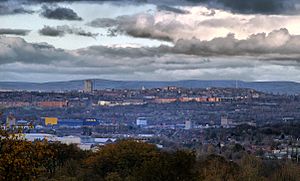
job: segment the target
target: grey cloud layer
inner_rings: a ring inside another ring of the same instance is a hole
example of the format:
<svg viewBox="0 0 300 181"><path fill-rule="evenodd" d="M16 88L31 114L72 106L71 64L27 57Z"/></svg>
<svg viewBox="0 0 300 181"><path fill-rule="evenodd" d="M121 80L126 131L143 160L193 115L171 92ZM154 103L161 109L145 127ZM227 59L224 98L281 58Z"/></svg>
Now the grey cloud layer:
<svg viewBox="0 0 300 181"><path fill-rule="evenodd" d="M23 36L27 35L30 31L31 30L21 29L10 29L0 28L0 35L18 35Z"/></svg>
<svg viewBox="0 0 300 181"><path fill-rule="evenodd" d="M42 8L42 10L41 15L46 18L50 19L65 20L72 20L81 21L82 19L82 18L78 16L76 12L75 12L71 9L62 7L52 6L48 6L44 5Z"/></svg>
<svg viewBox="0 0 300 181"><path fill-rule="evenodd" d="M57 36L64 36L66 34L73 34L81 36L83 36L95 38L95 37L99 34L95 33L88 32L80 28L75 27L71 27L67 25L63 25L65 26L59 26L53 27L49 26L45 26L40 30L39 31L40 34L46 36L52 36L56 37Z"/></svg>
<svg viewBox="0 0 300 181"><path fill-rule="evenodd" d="M21 38L12 37L8 37L2 36L4 37L0 37L0 64L6 64L10 63L19 62L31 64L49 64L66 60L68 60L71 56L63 50L61 49L57 49L52 46L48 44L36 44L28 43L24 40Z"/></svg>
<svg viewBox="0 0 300 181"><path fill-rule="evenodd" d="M250 57L263 60L289 60L300 61L300 35L292 35L285 29L281 29L279 30L275 30L269 34L263 33L251 35L249 38L242 40L235 39L234 35L230 34L226 37L220 38L216 38L210 41L202 41L197 39L183 40L179 40L172 46L146 47L133 48L129 47L125 48L101 46L92 46L87 48L70 51L66 51L58 49L46 44L32 44L27 42L20 38L16 38L0 37L0 59L2 64L13 62L36 63L45 63L45 64L57 61L68 61L72 64L81 62L90 64L93 66L98 61L109 60L106 65L111 65L110 62L123 62L129 66L132 66L132 61L129 63L123 60L129 59L136 60L146 58L151 62L151 58L162 58L168 56L176 56L209 57Z"/></svg>
<svg viewBox="0 0 300 181"><path fill-rule="evenodd" d="M0 71L20 73L19 71L45 74L86 75L105 75L109 78L127 77L131 79L143 77L143 79L152 79L163 77L166 79L173 79L179 75L181 79L202 77L200 78L209 78L211 76L215 78L234 78L238 77L244 80L249 80L256 79L260 76L272 77L272 75L277 78L271 70L276 71L287 77L299 73L300 69L300 64L296 61L300 59L300 37L289 34L286 29L276 30L268 34L263 33L250 36L247 40L236 40L232 34L224 38L219 38L209 41L201 41L196 39L188 40L179 40L174 47L166 46L155 47L127 48L96 46L70 51L55 48L47 44L35 44L29 43L20 38L16 38L0 37ZM282 71L286 65L292 72L289 74ZM280 65L271 61L263 61L266 60L275 60L280 59ZM267 69L268 73L262 72ZM300 81L297 77L294 80ZM262 69L257 68L257 66L262 67ZM256 60L260 57L261 61Z"/></svg>
<svg viewBox="0 0 300 181"><path fill-rule="evenodd" d="M197 39L185 40L181 40L177 41L174 48L175 52L188 54L213 56L217 55L234 56L249 56L276 57L289 58L293 57L298 60L300 60L300 35L290 35L287 29L281 29L279 30L275 30L269 34L263 33L255 34L251 35L248 39L242 40L235 39L234 34L230 34L226 37L222 38L216 38L210 41L201 41Z"/></svg>
<svg viewBox="0 0 300 181"><path fill-rule="evenodd" d="M210 41L202 41L195 38L188 40L181 39L174 43L173 47L168 46L133 48L110 48L99 46L90 47L86 49L77 50L81 54L90 55L98 55L118 57L129 57L133 58L144 57L157 57L163 56L166 54L177 54L190 55L203 57L234 57L238 56L251 57L264 60L291 60L300 61L300 35L292 35L285 29L281 29L279 30L275 30L268 34L264 33L254 34L248 38L243 40L239 40L234 37L234 34L230 34L226 37L215 38Z"/></svg>

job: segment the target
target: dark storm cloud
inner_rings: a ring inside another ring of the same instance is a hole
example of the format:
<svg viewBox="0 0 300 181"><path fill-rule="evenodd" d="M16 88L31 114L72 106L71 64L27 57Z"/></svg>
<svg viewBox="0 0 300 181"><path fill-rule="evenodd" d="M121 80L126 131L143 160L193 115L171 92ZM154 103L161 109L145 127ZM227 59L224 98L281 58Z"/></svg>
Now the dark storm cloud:
<svg viewBox="0 0 300 181"><path fill-rule="evenodd" d="M157 10L161 11L165 11L174 13L179 14L187 14L190 12L188 11L177 8L165 5L158 5L157 8Z"/></svg>
<svg viewBox="0 0 300 181"><path fill-rule="evenodd" d="M298 14L299 12L296 7L299 2L295 0L187 0L187 1L195 3L201 3L206 5L209 7L217 8L226 9L230 10L235 13L250 14Z"/></svg>
<svg viewBox="0 0 300 181"><path fill-rule="evenodd" d="M65 20L74 20L81 21L82 19L82 18L78 16L76 12L75 12L71 9L62 7L52 6L48 6L44 5L42 8L42 12L41 15L46 18L50 19Z"/></svg>
<svg viewBox="0 0 300 181"><path fill-rule="evenodd" d="M21 29L10 29L0 28L0 35L18 35L23 36L27 35L30 31L31 30Z"/></svg>
<svg viewBox="0 0 300 181"><path fill-rule="evenodd" d="M158 9L171 12L178 13L186 13L185 11L171 6L193 6L202 5L206 6L210 8L215 8L229 10L235 13L250 14L299 14L299 4L300 4L298 0L172 0L174 1L166 0L7 0L0 4L0 15L7 14L27 13L31 13L32 11L24 9L22 5L30 4L47 3L74 2L112 2L135 3L146 3L158 5ZM74 11L67 8L60 8L56 9L45 9L51 11L46 11L45 16L54 19L81 20L81 19ZM55 11L55 14L50 12Z"/></svg>
<svg viewBox="0 0 300 181"><path fill-rule="evenodd" d="M63 25L65 26L59 26L53 27L49 26L45 26L40 30L39 31L40 34L46 36L51 36L55 37L58 36L64 36L66 34L73 34L81 36L92 37L94 38L99 34L95 33L88 32L80 28L75 27L71 27L67 25Z"/></svg>
<svg viewBox="0 0 300 181"><path fill-rule="evenodd" d="M218 8L223 9L230 10L235 13L250 14L300 14L296 7L299 2L298 0L175 0L173 1L165 0L111 0L91 0L97 2L132 2L157 4L158 6L162 6L162 10L177 12L181 13L179 8L179 12L176 7L174 10L170 5L174 6L178 6L182 5L187 6L196 6L200 4L213 8ZM43 1L35 0L38 2L68 2L63 0L41 0ZM70 0L73 1L85 1L83 0Z"/></svg>

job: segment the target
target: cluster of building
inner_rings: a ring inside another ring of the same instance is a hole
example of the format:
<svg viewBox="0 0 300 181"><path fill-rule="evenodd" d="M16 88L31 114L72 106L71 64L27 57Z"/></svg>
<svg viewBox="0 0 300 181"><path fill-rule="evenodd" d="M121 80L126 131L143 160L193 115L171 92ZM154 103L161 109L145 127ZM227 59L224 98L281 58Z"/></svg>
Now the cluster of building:
<svg viewBox="0 0 300 181"><path fill-rule="evenodd" d="M157 98L153 99L153 102L156 103L165 103L182 102L189 102L193 101L198 102L220 102L222 99L218 97L180 97L178 98Z"/></svg>
<svg viewBox="0 0 300 181"><path fill-rule="evenodd" d="M232 119L230 119L226 116L222 116L221 119L220 126L224 128L228 128L235 127L239 125L243 125L243 124L256 127L257 125L255 121L235 121Z"/></svg>
<svg viewBox="0 0 300 181"><path fill-rule="evenodd" d="M46 92L7 91L0 94L0 107L3 113L0 117L1 125L6 130L23 130L26 140L43 139L65 143L74 143L85 149L90 149L94 146L113 142L118 139L131 138L150 141L165 147L179 144L183 145L210 144L217 145L221 142L225 145L230 143L212 135L206 133L211 130L230 129L243 125L247 125L253 127L280 122L296 121L300 119L300 96L276 95L259 92L250 89L217 88L197 89L170 87L147 89L116 89L94 90L93 80L86 80L82 91ZM268 149L263 147L264 152L279 156L285 153L285 148Z"/></svg>
<svg viewBox="0 0 300 181"><path fill-rule="evenodd" d="M100 121L94 118L82 119L59 119L55 117L46 117L42 119L46 120L44 122L44 126L59 127L68 127L79 128L85 126L98 126L100 123Z"/></svg>
<svg viewBox="0 0 300 181"><path fill-rule="evenodd" d="M1 103L0 101L0 106L5 107L33 107L50 108L59 108L68 107L68 101L44 101L32 102L14 101L2 101Z"/></svg>
<svg viewBox="0 0 300 181"><path fill-rule="evenodd" d="M27 129L32 129L36 128L40 129L44 127L58 128L59 127L73 128L90 127L94 127L100 125L100 120L94 118L80 119L60 119L56 117L42 117L39 121L35 121L31 120L32 121L22 120L17 120L15 116L13 114L9 114L6 119L6 123L1 126L5 129L20 129L18 128Z"/></svg>
<svg viewBox="0 0 300 181"><path fill-rule="evenodd" d="M39 133L21 133L23 134L18 134L18 139L22 139L33 142L38 140L41 141L46 140L49 142L59 142L63 144L67 144L68 145L73 144L84 150L91 150L91 149L95 150L100 146L108 144L113 143L118 139L114 138L96 138L90 137L70 136L58 136L53 134Z"/></svg>

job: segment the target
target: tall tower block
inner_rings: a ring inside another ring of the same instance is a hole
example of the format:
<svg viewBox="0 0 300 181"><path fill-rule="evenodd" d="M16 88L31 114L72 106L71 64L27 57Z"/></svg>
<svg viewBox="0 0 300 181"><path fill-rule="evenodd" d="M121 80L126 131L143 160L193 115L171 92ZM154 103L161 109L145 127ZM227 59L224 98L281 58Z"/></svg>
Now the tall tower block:
<svg viewBox="0 0 300 181"><path fill-rule="evenodd" d="M91 80L85 80L84 83L84 92L88 93L92 93L93 91L93 81Z"/></svg>

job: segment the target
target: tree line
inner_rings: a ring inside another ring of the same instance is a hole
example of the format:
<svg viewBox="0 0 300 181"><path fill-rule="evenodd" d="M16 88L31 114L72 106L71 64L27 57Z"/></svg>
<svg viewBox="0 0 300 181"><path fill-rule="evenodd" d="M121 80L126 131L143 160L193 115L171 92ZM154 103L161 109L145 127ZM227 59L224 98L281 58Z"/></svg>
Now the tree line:
<svg viewBox="0 0 300 181"><path fill-rule="evenodd" d="M46 141L41 141L29 142L18 138L18 135L13 136L1 131L0 144L0 181L29 181L33 180L42 181L121 181L266 181L270 180L275 181L300 181L300 166L289 161L271 160L266 161L251 155L245 152L241 159L236 161L229 160L219 155L197 155L194 151L188 150L165 150L157 148L156 145L140 142L133 140L121 140L114 144L109 144L101 147L95 152L81 150L75 145L67 145L59 143L50 143Z"/></svg>

